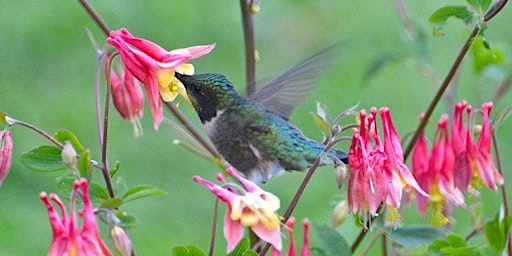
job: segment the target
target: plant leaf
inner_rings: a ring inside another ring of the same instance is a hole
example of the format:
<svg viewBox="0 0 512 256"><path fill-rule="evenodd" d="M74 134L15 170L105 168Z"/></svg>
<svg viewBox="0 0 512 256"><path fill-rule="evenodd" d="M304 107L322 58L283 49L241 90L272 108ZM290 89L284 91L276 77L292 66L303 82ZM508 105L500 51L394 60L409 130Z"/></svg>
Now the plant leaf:
<svg viewBox="0 0 512 256"><path fill-rule="evenodd" d="M173 255L178 256L205 256L207 255L198 248L192 245L187 245L189 246L178 246L171 248L171 251Z"/></svg>
<svg viewBox="0 0 512 256"><path fill-rule="evenodd" d="M21 163L26 166L26 167L35 171L48 172L63 171L67 169L62 163L61 149L55 146L44 145L25 153L20 156Z"/></svg>
<svg viewBox="0 0 512 256"><path fill-rule="evenodd" d="M153 196L157 196L162 195L166 193L165 191L157 188L150 185L142 184L144 185L138 185L132 188L125 193L124 193L122 197L125 203L126 202L127 202L147 197Z"/></svg>
<svg viewBox="0 0 512 256"><path fill-rule="evenodd" d="M100 208L116 208L120 207L123 203L123 200L120 198L111 198L113 199L108 199L104 201L100 204Z"/></svg>
<svg viewBox="0 0 512 256"><path fill-rule="evenodd" d="M137 226L138 225L137 220L133 215L129 214L126 212L114 209L113 211L115 216L117 217L120 222L116 224L124 228L132 228Z"/></svg>
<svg viewBox="0 0 512 256"><path fill-rule="evenodd" d="M241 239L237 246L227 255L230 256L257 256L258 254L250 249L250 242L248 238L244 238L242 239Z"/></svg>
<svg viewBox="0 0 512 256"><path fill-rule="evenodd" d="M315 231L322 247L323 251L326 255L353 255L348 244L342 235L337 232L332 226L325 224L318 224L310 220L311 225Z"/></svg>
<svg viewBox="0 0 512 256"><path fill-rule="evenodd" d="M471 22L473 18L473 13L468 10L466 6L444 6L446 7L442 7L436 11L429 17L429 21L434 24L445 24L448 18L453 17L460 19L468 26Z"/></svg>
<svg viewBox="0 0 512 256"><path fill-rule="evenodd" d="M473 7L478 13L479 17L483 17L485 13L490 6L492 2L492 0L467 0L467 3Z"/></svg>
<svg viewBox="0 0 512 256"><path fill-rule="evenodd" d="M439 239L443 239L446 235L446 233L439 229L434 228L429 226L405 226L398 229L386 232L389 238L396 243L408 248L419 248L419 245L424 244L431 244L434 240Z"/></svg>
<svg viewBox="0 0 512 256"><path fill-rule="evenodd" d="M90 152L89 150L86 150L81 153L77 163L77 168L80 175L80 176L85 178L89 181L91 180L92 174L92 167L91 163Z"/></svg>
<svg viewBox="0 0 512 256"><path fill-rule="evenodd" d="M92 200L95 202L101 201L102 203L105 199L106 200L110 199L109 195L106 189L107 188L105 188L94 182L90 182L89 185L89 194Z"/></svg>
<svg viewBox="0 0 512 256"><path fill-rule="evenodd" d="M67 141L71 141L70 142L75 150L76 150L78 154L82 154L82 153L85 149L80 142L75 134L68 130L62 129L57 131L56 131L54 135L55 139L63 144Z"/></svg>

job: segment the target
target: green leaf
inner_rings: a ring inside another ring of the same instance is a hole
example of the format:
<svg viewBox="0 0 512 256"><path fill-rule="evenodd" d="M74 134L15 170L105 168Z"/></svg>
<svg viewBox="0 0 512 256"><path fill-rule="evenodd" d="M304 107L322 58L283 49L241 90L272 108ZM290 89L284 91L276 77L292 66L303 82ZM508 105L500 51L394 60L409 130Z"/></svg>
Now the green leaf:
<svg viewBox="0 0 512 256"><path fill-rule="evenodd" d="M111 198L113 199L108 199L104 201L100 204L100 208L116 208L120 207L123 203L123 200L120 198Z"/></svg>
<svg viewBox="0 0 512 256"><path fill-rule="evenodd" d="M495 127L493 128L498 128L504 121L509 118L512 112L512 107L508 106L499 111L495 116L493 126Z"/></svg>
<svg viewBox="0 0 512 256"><path fill-rule="evenodd" d="M485 13L490 6L492 2L492 0L467 0L467 3L473 7L478 13L479 17L483 17Z"/></svg>
<svg viewBox="0 0 512 256"><path fill-rule="evenodd" d="M92 174L92 167L91 163L90 152L89 150L86 150L81 153L77 163L77 168L79 173L81 177L85 178L89 181L91 180Z"/></svg>
<svg viewBox="0 0 512 256"><path fill-rule="evenodd" d="M319 115L316 113L310 112L310 113L313 118L313 119L323 134L323 135L328 136L332 135L331 134L331 128L330 124Z"/></svg>
<svg viewBox="0 0 512 256"><path fill-rule="evenodd" d="M147 197L153 196L157 196L165 194L165 190L158 189L150 185L146 185L145 184L141 185L138 185L132 188L125 193L122 197L124 200L124 202L127 202Z"/></svg>
<svg viewBox="0 0 512 256"><path fill-rule="evenodd" d="M405 226L398 229L387 232L388 237L394 242L408 248L419 248L419 245L424 244L431 244L435 240L444 238L446 235L446 233L439 229L434 228L429 226Z"/></svg>
<svg viewBox="0 0 512 256"><path fill-rule="evenodd" d="M508 234L510 230L512 223L512 216L504 216L503 207L500 212L496 215L494 219L489 221L485 224L485 232L487 240L493 249L499 254L503 251L507 243L508 238Z"/></svg>
<svg viewBox="0 0 512 256"><path fill-rule="evenodd" d="M119 169L120 165L119 161L116 161L114 165L114 167L109 170L109 175L112 177L116 174Z"/></svg>
<svg viewBox="0 0 512 256"><path fill-rule="evenodd" d="M237 246L233 249L234 250L227 255L229 256L255 256L259 255L255 252L251 250L250 246L250 242L248 238L245 238L241 239Z"/></svg>
<svg viewBox="0 0 512 256"><path fill-rule="evenodd" d="M71 141L70 142L78 154L83 154L81 153L85 150L75 134L68 130L62 129L57 131L56 131L54 135L55 139L63 144L67 141Z"/></svg>
<svg viewBox="0 0 512 256"><path fill-rule="evenodd" d="M132 228L137 226L138 224L136 219L133 215L129 214L126 212L114 209L113 211L115 216L117 217L120 222L116 224L124 228Z"/></svg>
<svg viewBox="0 0 512 256"><path fill-rule="evenodd" d="M178 256L206 256L206 254L199 249L199 248L192 245L187 245L189 246L178 246L171 248L171 251L173 255Z"/></svg>
<svg viewBox="0 0 512 256"><path fill-rule="evenodd" d="M503 49L501 47L497 46L490 47L488 43L483 36L479 35L474 40L471 47L471 55L473 59L473 65L476 71L480 73L485 69L493 65L499 65L505 63L505 58L503 53Z"/></svg>
<svg viewBox="0 0 512 256"><path fill-rule="evenodd" d="M319 240L325 255L351 255L352 253L348 244L341 234L338 233L332 226L325 224L318 224L310 220L311 225L315 231Z"/></svg>
<svg viewBox="0 0 512 256"><path fill-rule="evenodd" d="M121 177L117 177L114 182L113 185L115 194L118 195L124 194L128 189L128 187L126 181Z"/></svg>
<svg viewBox="0 0 512 256"><path fill-rule="evenodd" d="M466 6L446 6L441 8L436 11L429 17L429 21L434 24L442 24L446 23L447 19L451 17L453 17L463 20L466 25L470 24L473 18L473 13L468 10Z"/></svg>
<svg viewBox="0 0 512 256"><path fill-rule="evenodd" d="M94 182L90 182L89 185L89 194L91 198L94 202L98 202L98 201L102 202L105 200L106 200L110 199L107 189Z"/></svg>
<svg viewBox="0 0 512 256"><path fill-rule="evenodd" d="M436 240L429 246L428 250L430 254L453 255L478 255L480 254L479 250L477 246L471 246L467 244L464 238L458 235L454 234L448 234L444 240Z"/></svg>
<svg viewBox="0 0 512 256"><path fill-rule="evenodd" d="M45 145L34 149L21 155L21 163L26 166L26 167L35 171L48 172L63 171L67 169L62 163L61 149L55 146L49 146Z"/></svg>

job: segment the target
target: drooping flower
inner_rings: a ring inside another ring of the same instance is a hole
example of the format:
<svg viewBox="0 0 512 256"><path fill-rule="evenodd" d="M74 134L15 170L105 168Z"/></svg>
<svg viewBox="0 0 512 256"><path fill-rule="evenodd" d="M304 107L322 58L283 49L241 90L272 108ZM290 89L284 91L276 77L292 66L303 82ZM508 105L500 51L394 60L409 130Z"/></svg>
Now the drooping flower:
<svg viewBox="0 0 512 256"><path fill-rule="evenodd" d="M481 182L492 190L497 190L496 184L504 184L503 176L496 170L491 153L492 127L490 120L490 113L494 104L490 102L482 105L483 122L482 129L480 136L476 144L473 143L473 137L469 128L467 142L467 155L473 169L473 178Z"/></svg>
<svg viewBox="0 0 512 256"><path fill-rule="evenodd" d="M444 211L453 204L457 206L464 206L464 197L461 191L455 187L454 180L454 169L455 157L451 141L448 135L448 115L443 115L438 123L438 129L437 129L431 153L429 155L426 140L423 133L420 137L413 150L412 160L412 164L415 176L422 189L428 192L431 196L428 198L421 194L417 195L416 199L419 212L424 216L429 205L433 213L432 225L444 225L448 223L448 219L445 216Z"/></svg>
<svg viewBox="0 0 512 256"><path fill-rule="evenodd" d="M368 212L371 216L375 216L381 204L386 203L388 206L389 216L388 220L395 222L398 220L399 216L397 209L400 205L402 194L402 189L410 190L411 187L424 196L428 196L428 194L422 190L404 163L404 158L399 136L395 128L388 108L381 108L380 113L382 120L384 143L382 143L376 121L378 112L376 108L372 108L368 116L363 109L360 113L360 130L354 129L352 140L349 152L349 166L351 171L348 192L348 200L350 211L355 212L364 213Z"/></svg>
<svg viewBox="0 0 512 256"><path fill-rule="evenodd" d="M296 256L295 240L294 235L295 218L291 217L289 218L285 225L287 229L289 238L289 247L288 252L284 255L291 256ZM309 223L305 218L302 223L304 232L303 235L303 240L301 252L300 256L310 256L311 254L310 250L309 249ZM277 249L273 247L272 250L272 256L278 256L283 255Z"/></svg>
<svg viewBox="0 0 512 256"><path fill-rule="evenodd" d="M134 128L134 133L136 137L142 134L142 129L140 125L140 119L143 114L144 102L143 93L138 81L131 73L129 70L125 69L123 65L119 64L117 73L114 69L104 71L107 76L110 72L109 80L113 102L115 107L124 120L127 120L131 122ZM109 54L106 61L106 68L111 67L113 63Z"/></svg>
<svg viewBox="0 0 512 256"><path fill-rule="evenodd" d="M154 121L155 130L157 129L162 120L163 111L160 96L167 101L171 101L176 97L178 93L186 94L184 87L179 80L174 77L174 72L179 72L185 74L190 74L194 72L192 65L185 63L192 59L197 58L210 52L216 45L211 45L197 46L172 50L168 51L156 44L150 41L132 36L126 29L122 29L110 32L107 42L118 50L125 65L127 70L143 83L145 87Z"/></svg>
<svg viewBox="0 0 512 256"><path fill-rule="evenodd" d="M12 159L12 155L13 145L10 131L6 130L4 131L0 131L0 187L7 176L10 170Z"/></svg>
<svg viewBox="0 0 512 256"><path fill-rule="evenodd" d="M130 256L132 252L132 245L129 237L124 229L116 225L114 225L111 229L110 234L114 247L118 253L122 256Z"/></svg>
<svg viewBox="0 0 512 256"><path fill-rule="evenodd" d="M85 178L74 182L73 190L71 194L71 201L70 205L71 213L69 217L62 201L54 193L49 196L44 192L40 192L40 197L47 208L52 229L53 239L48 254L53 256L72 255L88 255L92 256L99 255L112 255L112 254L99 235L99 231L95 219L94 210L88 194L88 186ZM79 215L83 218L81 230L78 226L79 224L77 219L76 202L79 191L81 189L82 200L84 207ZM59 216L56 209L52 205L51 200L60 208L62 216Z"/></svg>
<svg viewBox="0 0 512 256"><path fill-rule="evenodd" d="M464 101L456 105L452 130L452 139L455 155L455 167L454 176L455 184L461 191L465 192L469 186L478 187L482 183L491 189L496 190L497 188L496 184L503 184L503 177L497 170L494 164L491 152L492 126L490 120L490 113L493 106L492 102L482 104L483 123L481 133L476 144L473 137L474 130L474 113L469 105ZM465 108L467 115L467 128L464 127L463 114Z"/></svg>
<svg viewBox="0 0 512 256"><path fill-rule="evenodd" d="M280 251L282 247L282 243L280 233L280 221L276 212L280 206L280 201L276 196L261 189L254 183L243 178L230 167L225 171L230 175L239 180L245 188L241 188L234 184L226 183L220 174L218 179L223 181L224 185L220 186L196 176L193 177L193 180L204 185L221 200L227 204L227 209L224 221L224 235L227 241L227 251L229 252L234 249L243 236L245 227L251 228L256 235L273 246Z"/></svg>
<svg viewBox="0 0 512 256"><path fill-rule="evenodd" d="M404 157L399 135L394 126L389 109L386 107L380 108L380 113L382 120L384 139L384 152L386 153L387 157L385 161L385 170L391 181L388 185L389 185L388 191L387 204L397 208L400 206L400 202L402 195L402 189L406 189L409 192L412 188L425 197L428 197L428 194L422 190L404 162Z"/></svg>

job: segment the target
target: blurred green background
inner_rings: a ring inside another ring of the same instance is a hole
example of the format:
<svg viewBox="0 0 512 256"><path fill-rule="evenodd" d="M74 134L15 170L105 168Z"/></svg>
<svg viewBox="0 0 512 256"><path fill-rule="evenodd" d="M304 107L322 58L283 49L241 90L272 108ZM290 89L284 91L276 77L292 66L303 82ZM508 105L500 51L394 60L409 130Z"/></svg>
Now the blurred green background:
<svg viewBox="0 0 512 256"><path fill-rule="evenodd" d="M261 10L256 19L257 47L259 51L258 78L273 77L320 49L336 42L344 42L343 55L328 72L312 96L293 113L292 120L310 137L319 141L322 135L309 116L317 101L325 103L334 115L360 102L362 108L388 106L401 135L416 128L418 114L424 111L435 92L429 76L423 75L411 58L386 66L370 80L365 80L365 75L375 61L385 56L414 56L416 50L407 40L393 1L371 1L327 0L313 1L284 0L280 1L261 1ZM61 128L72 130L91 151L95 160L100 157L96 130L94 100L95 52L84 29L90 29L100 44L105 43L105 37L76 1L11 1L2 0L0 6L0 110L52 133ZM164 124L154 132L150 113L147 107L142 122L145 135L134 139L131 125L123 121L114 111L110 121L109 154L110 164L119 159L121 165L120 174L131 187L138 184L151 184L168 192L163 196L131 202L122 208L138 218L139 226L129 232L138 255L169 255L171 246L193 244L206 251L208 247L214 196L202 186L191 181L195 174L213 180L219 168L171 143L181 136ZM126 26L135 36L151 40L168 49L203 44L217 43L215 50L207 56L193 61L197 73L216 72L225 74L242 90L245 79L242 30L239 1L95 1L90 2L112 30ZM18 156L39 145L49 143L26 129L16 127L12 129L14 144L13 168L0 190L0 255L44 255L51 243L51 233L46 210L38 196L40 191L57 192L54 179L62 173L36 173L21 165ZM465 4L465 1L406 1L411 17L425 37L424 46L439 79L444 77L470 30L458 20L449 20L444 37L432 37L432 25L428 23L428 16L442 5ZM336 201L345 196L346 187L337 191L332 168L325 167L319 170L306 190L294 215L299 220L307 217L317 222L330 224L332 210ZM496 86L495 76L477 76L472 66L471 57L467 56L462 66L456 100L467 99L475 108L490 99ZM512 42L510 6L506 7L490 24L486 34L491 46L502 45L508 59ZM275 178L262 187L281 198L283 212L304 176L303 172L287 174ZM506 182L510 177L512 148L511 121L507 120L499 130ZM500 205L499 194L484 189L484 216L493 217ZM467 209L455 209L455 229L465 236L471 229ZM351 216L339 229L350 244L359 232ZM422 223L413 204L404 216L404 224ZM428 130L430 140L439 115L448 111L444 101L436 110ZM195 114L187 104L181 104L180 109L203 131ZM512 96L508 93L495 107L495 112L510 104ZM217 254L224 254L225 242L219 228ZM345 143L338 147L347 151L349 145ZM343 123L354 121L348 117Z"/></svg>

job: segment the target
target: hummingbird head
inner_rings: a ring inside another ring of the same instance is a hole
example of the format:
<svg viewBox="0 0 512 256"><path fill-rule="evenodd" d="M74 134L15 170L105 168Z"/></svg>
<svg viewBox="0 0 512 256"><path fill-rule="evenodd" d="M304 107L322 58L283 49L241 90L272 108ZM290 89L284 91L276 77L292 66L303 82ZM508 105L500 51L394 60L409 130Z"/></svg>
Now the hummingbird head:
<svg viewBox="0 0 512 256"><path fill-rule="evenodd" d="M240 97L231 82L224 75L211 73L212 74L184 75L176 72L174 76L181 81L185 87L191 102L203 123L208 122L217 115L217 111L223 110L234 104L236 100Z"/></svg>

